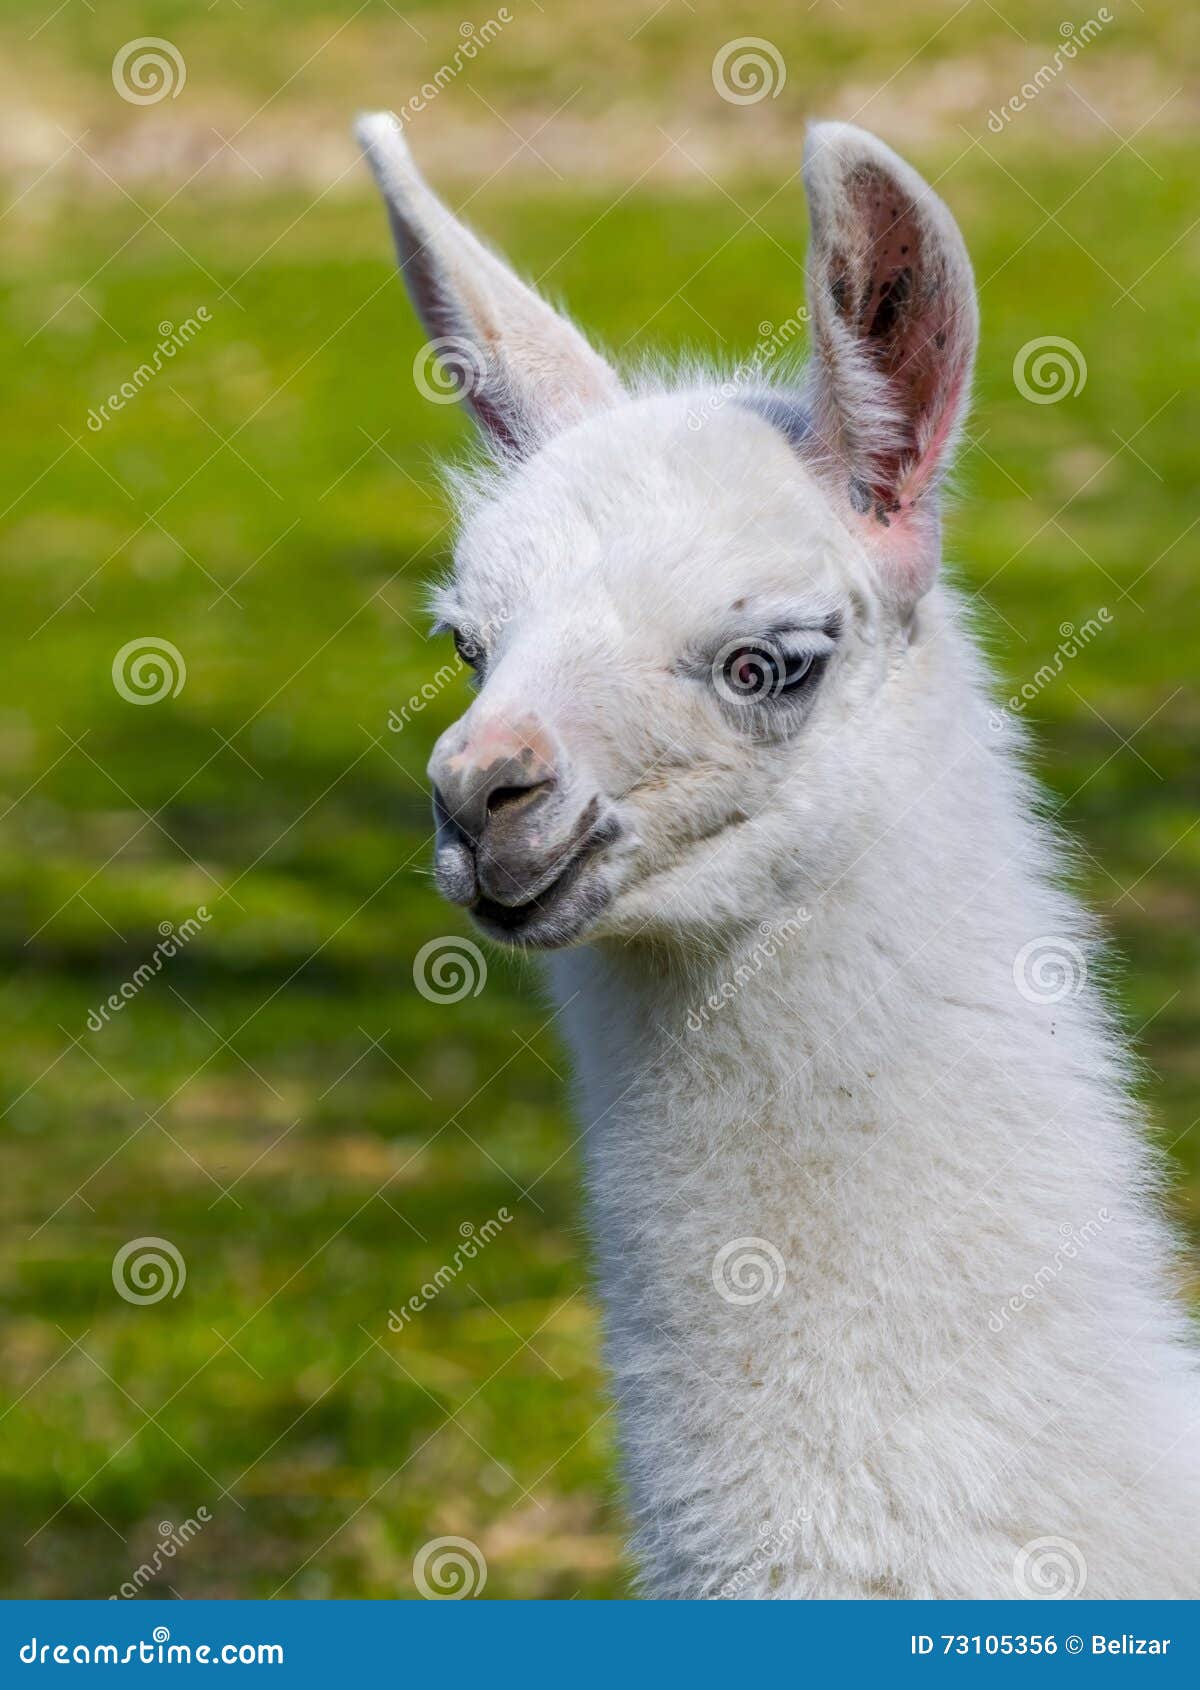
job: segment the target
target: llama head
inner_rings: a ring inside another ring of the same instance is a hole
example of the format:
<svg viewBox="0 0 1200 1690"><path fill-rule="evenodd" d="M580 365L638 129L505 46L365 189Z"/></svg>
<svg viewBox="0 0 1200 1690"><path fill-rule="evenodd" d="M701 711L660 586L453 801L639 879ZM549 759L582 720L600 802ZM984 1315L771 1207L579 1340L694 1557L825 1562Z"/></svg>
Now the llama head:
<svg viewBox="0 0 1200 1690"><path fill-rule="evenodd" d="M807 290L812 349L799 387L695 379L629 389L583 337L465 229L417 175L394 118L363 118L358 132L387 204L405 278L422 320L491 449L494 467L465 483L453 579L436 595L439 621L477 675L478 697L439 741L432 759L439 887L495 938L540 949L607 937L700 940L775 917L850 861L871 798L898 778L915 725L904 678L917 665L940 553L938 488L966 402L978 325L970 265L954 219L919 176L874 136L842 124L811 129L804 168L812 221Z"/></svg>

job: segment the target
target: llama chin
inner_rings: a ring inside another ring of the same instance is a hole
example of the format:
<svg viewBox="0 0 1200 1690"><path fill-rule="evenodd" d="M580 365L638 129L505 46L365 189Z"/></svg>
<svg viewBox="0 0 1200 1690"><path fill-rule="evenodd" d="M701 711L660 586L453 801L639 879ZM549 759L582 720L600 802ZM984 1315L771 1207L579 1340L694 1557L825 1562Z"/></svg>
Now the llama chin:
<svg viewBox="0 0 1200 1690"><path fill-rule="evenodd" d="M993 684L941 562L940 491L967 405L979 321L970 263L954 218L921 177L878 139L844 124L809 131L808 367L777 387L696 370L626 379L440 203L415 170L396 120L377 114L359 124L417 311L479 425L491 465L459 486L462 518L452 578L437 592L435 611L479 676L478 697L433 750L438 884L497 941L543 949L576 1062L588 1201L640 1579L651 1597L1154 1598L1200 1596L1200 1472L1196 1368L1123 1039L1097 989L1093 925L1062 884L1062 854L1020 760L1020 726L996 733Z"/></svg>

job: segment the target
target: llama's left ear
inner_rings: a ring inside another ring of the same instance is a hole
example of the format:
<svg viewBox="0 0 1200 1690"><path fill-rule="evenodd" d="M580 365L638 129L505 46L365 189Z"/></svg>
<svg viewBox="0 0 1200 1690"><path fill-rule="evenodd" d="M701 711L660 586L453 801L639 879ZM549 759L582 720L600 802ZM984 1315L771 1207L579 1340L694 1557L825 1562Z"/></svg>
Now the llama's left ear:
<svg viewBox="0 0 1200 1690"><path fill-rule="evenodd" d="M808 284L812 345L809 391L812 429L821 469L846 505L852 523L870 534L889 586L909 601L928 589L936 571L940 546L936 491L965 411L978 332L978 313L971 267L960 232L949 210L915 171L873 135L849 125L826 123L810 129L804 164L811 225Z"/></svg>
<svg viewBox="0 0 1200 1690"><path fill-rule="evenodd" d="M404 278L442 368L474 415L489 442L505 457L527 457L555 433L591 410L616 403L622 391L616 374L575 328L521 281L503 260L488 250L433 193L415 167L396 117L378 112L359 119L357 135L386 203Z"/></svg>

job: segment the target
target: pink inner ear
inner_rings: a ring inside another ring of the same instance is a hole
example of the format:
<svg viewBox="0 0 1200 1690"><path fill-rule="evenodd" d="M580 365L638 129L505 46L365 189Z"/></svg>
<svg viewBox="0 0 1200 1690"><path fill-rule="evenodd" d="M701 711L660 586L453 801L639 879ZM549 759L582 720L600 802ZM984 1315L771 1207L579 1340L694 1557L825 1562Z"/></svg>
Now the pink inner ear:
<svg viewBox="0 0 1200 1690"><path fill-rule="evenodd" d="M911 506L932 480L946 450L956 422L965 379L965 371L961 371L937 395L937 409L927 413L922 420L929 430L928 435L922 439L922 432L918 433L916 456L898 484L897 497L901 507Z"/></svg>
<svg viewBox="0 0 1200 1690"><path fill-rule="evenodd" d="M953 429L966 372L955 324L955 294L923 211L889 174L868 163L854 171L847 185L858 244L851 254L835 253L830 264L830 292L839 315L865 356L885 380L887 403L893 419L892 440L874 443L864 486L878 521L886 525L909 509L932 479Z"/></svg>

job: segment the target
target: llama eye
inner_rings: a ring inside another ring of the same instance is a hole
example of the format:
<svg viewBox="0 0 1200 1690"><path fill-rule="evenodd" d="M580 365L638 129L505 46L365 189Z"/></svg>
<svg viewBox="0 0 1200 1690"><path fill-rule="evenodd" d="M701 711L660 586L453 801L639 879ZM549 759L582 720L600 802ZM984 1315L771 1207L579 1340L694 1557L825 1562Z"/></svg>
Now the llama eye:
<svg viewBox="0 0 1200 1690"><path fill-rule="evenodd" d="M484 654L480 646L459 628L451 628L451 632L456 653L462 662L477 672L482 666Z"/></svg>
<svg viewBox="0 0 1200 1690"><path fill-rule="evenodd" d="M753 644L738 644L722 653L715 675L719 692L738 702L764 703L799 691L815 678L826 661L826 654L811 651L790 651L770 640Z"/></svg>

